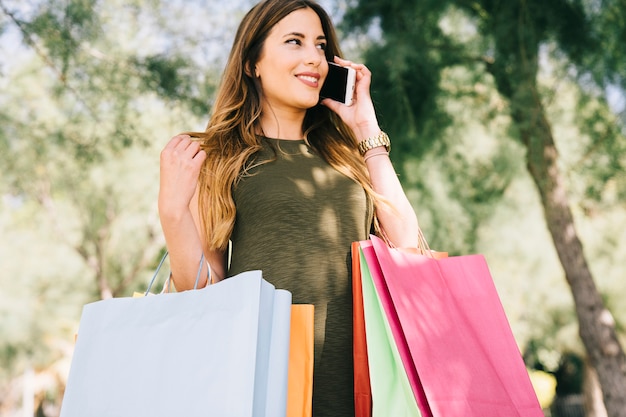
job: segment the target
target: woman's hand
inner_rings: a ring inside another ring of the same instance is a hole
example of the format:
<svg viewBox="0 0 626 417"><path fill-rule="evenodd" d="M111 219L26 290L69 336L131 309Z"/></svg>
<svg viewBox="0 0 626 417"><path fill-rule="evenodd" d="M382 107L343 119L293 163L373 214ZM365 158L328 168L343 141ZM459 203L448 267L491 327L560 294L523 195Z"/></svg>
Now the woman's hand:
<svg viewBox="0 0 626 417"><path fill-rule="evenodd" d="M177 135L171 139L162 151L160 157L160 186L158 202L160 216L178 216L188 208L197 186L199 173L206 156L206 152L200 149L200 144L193 140L187 135Z"/></svg>
<svg viewBox="0 0 626 417"><path fill-rule="evenodd" d="M356 70L356 79L353 100L353 104L349 106L334 100L326 98L320 102L339 115L344 122L353 130L359 141L375 135L379 133L380 131L373 103L370 95L371 73L369 69L363 64L356 64L350 61L335 57L334 62L340 65L351 67Z"/></svg>
<svg viewBox="0 0 626 417"><path fill-rule="evenodd" d="M170 140L161 152L160 165L159 215L170 259L170 269L175 286L180 291L194 288L200 256L203 250L202 236L196 221L198 217L197 199L197 188L199 175L203 164L207 157L206 152L200 149L200 145L197 141L193 141L188 135L177 135ZM211 267L217 280L225 276L225 259L223 254L213 251L206 251L204 256L209 264L203 266L199 286L205 286L207 273L207 265Z"/></svg>

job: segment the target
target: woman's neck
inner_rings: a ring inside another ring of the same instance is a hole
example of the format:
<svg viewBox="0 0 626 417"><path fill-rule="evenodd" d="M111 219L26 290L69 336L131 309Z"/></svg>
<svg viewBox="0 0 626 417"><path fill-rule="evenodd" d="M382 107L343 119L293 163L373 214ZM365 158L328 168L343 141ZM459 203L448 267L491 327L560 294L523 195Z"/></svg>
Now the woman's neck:
<svg viewBox="0 0 626 417"><path fill-rule="evenodd" d="M275 110L264 111L261 117L261 127L263 135L270 138L294 140L298 140L303 139L303 132L302 128L305 114L307 112L282 112Z"/></svg>

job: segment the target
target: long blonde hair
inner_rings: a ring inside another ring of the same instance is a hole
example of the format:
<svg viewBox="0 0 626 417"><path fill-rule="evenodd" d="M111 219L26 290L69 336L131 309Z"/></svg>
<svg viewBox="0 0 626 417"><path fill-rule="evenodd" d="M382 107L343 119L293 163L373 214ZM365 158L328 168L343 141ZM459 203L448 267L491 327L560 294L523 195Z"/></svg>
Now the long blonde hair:
<svg viewBox="0 0 626 417"><path fill-rule="evenodd" d="M198 138L208 155L199 177L199 211L206 249L225 251L235 223L236 209L232 192L254 154L261 149L261 140L257 134L260 130L260 123L262 92L261 86L251 72L261 55L264 43L272 28L287 15L298 9L310 8L319 16L327 43L325 51L326 59L331 60L341 54L334 28L329 17L322 7L310 0L265 0L253 7L242 20L238 29L214 104L212 115L205 132L192 132L192 136ZM333 112L321 104L307 110L303 124L303 130L308 143L324 159L337 170L361 184L373 202L379 200L371 187L368 172L358 152L354 132Z"/></svg>

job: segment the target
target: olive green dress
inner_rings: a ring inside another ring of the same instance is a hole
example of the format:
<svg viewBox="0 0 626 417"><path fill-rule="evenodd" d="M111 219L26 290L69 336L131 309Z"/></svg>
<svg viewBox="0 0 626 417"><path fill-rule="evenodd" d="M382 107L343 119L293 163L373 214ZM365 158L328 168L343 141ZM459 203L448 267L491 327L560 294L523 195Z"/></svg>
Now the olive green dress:
<svg viewBox="0 0 626 417"><path fill-rule="evenodd" d="M291 291L294 303L315 304L315 351L313 413L314 417L331 417L354 416L352 346L352 301L350 244L354 241L367 239L370 230L372 212L363 188L357 183L334 169L323 160L301 140L297 141L263 138L264 148L256 157L255 161L273 161L253 167L234 187L234 198L237 209L236 221L232 237L232 257L229 276L248 270L261 269L265 279L277 287Z"/></svg>

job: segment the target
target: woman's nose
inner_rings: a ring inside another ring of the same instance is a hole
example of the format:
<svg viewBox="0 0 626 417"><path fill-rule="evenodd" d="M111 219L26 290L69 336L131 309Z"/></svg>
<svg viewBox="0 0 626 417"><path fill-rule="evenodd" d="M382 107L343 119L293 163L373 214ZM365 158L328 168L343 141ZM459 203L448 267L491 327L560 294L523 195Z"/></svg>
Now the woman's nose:
<svg viewBox="0 0 626 417"><path fill-rule="evenodd" d="M308 47L307 50L306 60L307 64L315 66L319 66L322 61L324 57L324 51L321 49L316 45L310 47Z"/></svg>

